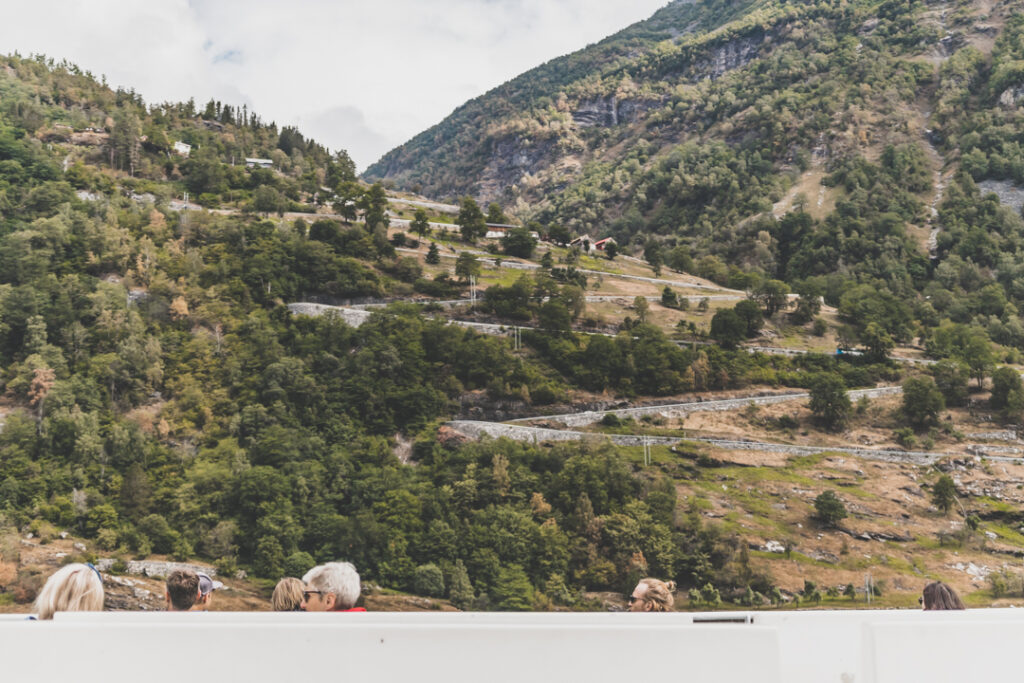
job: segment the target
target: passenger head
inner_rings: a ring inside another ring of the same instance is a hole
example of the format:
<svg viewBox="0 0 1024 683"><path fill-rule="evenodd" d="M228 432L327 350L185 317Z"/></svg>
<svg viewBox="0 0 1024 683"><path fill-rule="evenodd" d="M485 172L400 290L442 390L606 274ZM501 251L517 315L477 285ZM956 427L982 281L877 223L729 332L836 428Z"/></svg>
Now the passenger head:
<svg viewBox="0 0 1024 683"><path fill-rule="evenodd" d="M923 590L923 606L924 610L964 610L965 606L955 591L948 585L941 581L938 581L927 584Z"/></svg>
<svg viewBox="0 0 1024 683"><path fill-rule="evenodd" d="M195 605L199 598L200 579L196 573L188 570L175 570L167 577L165 597L169 611L189 611Z"/></svg>
<svg viewBox="0 0 1024 683"><path fill-rule="evenodd" d="M293 577L286 577L279 581L274 590L272 597L272 608L276 611L300 611L303 599L303 591L305 586L301 580Z"/></svg>
<svg viewBox="0 0 1024 683"><path fill-rule="evenodd" d="M350 562L332 562L315 567L304 575L303 581L306 585L301 606L305 611L335 611L348 610L355 606L360 594L360 580L355 568Z"/></svg>
<svg viewBox="0 0 1024 683"><path fill-rule="evenodd" d="M676 589L676 585L674 581L665 582L654 578L645 578L640 580L629 599L629 611L644 612L650 611L663 612L672 611L674 603L674 593Z"/></svg>
<svg viewBox="0 0 1024 683"><path fill-rule="evenodd" d="M52 619L54 613L61 611L101 611L104 603L104 591L101 577L97 569L91 564L74 563L66 565L49 577L35 600L34 606L38 619Z"/></svg>
<svg viewBox="0 0 1024 683"><path fill-rule="evenodd" d="M212 599L213 591L223 587L223 583L213 580L207 573L199 572L197 575L199 579L199 597L194 605L191 609L197 611L207 611L211 605Z"/></svg>

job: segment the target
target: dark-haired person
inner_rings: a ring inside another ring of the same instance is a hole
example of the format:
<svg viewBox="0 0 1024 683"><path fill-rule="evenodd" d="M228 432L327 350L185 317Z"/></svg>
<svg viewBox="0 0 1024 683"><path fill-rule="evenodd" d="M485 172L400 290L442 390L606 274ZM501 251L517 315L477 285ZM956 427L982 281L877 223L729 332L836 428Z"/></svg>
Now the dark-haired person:
<svg viewBox="0 0 1024 683"><path fill-rule="evenodd" d="M654 578L645 578L640 580L629 599L629 611L636 612L667 612L673 610L676 585L674 581L665 582Z"/></svg>
<svg viewBox="0 0 1024 683"><path fill-rule="evenodd" d="M176 570L171 572L166 581L165 588L165 598L168 611L190 611L200 598L200 578L196 573L188 570Z"/></svg>
<svg viewBox="0 0 1024 683"><path fill-rule="evenodd" d="M347 562L331 562L313 568L303 576L305 586L301 608L305 611L350 612L366 612L364 608L355 606L361 592L360 578L354 566Z"/></svg>
<svg viewBox="0 0 1024 683"><path fill-rule="evenodd" d="M922 599L923 609L927 611L938 610L966 610L965 606L953 588L941 581L936 581L926 585L923 590Z"/></svg>

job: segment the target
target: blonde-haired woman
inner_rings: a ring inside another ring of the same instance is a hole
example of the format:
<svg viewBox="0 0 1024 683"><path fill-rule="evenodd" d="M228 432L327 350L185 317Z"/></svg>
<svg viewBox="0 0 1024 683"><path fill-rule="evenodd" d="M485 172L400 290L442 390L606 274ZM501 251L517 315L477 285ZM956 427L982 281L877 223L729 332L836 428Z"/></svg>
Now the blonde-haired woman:
<svg viewBox="0 0 1024 683"><path fill-rule="evenodd" d="M676 585L674 581L665 582L654 578L645 578L640 580L629 599L629 611L638 612L667 612L673 610Z"/></svg>
<svg viewBox="0 0 1024 683"><path fill-rule="evenodd" d="M274 611L300 611L305 585L301 580L293 577L286 577L279 581L274 590L272 597L272 607Z"/></svg>
<svg viewBox="0 0 1024 683"><path fill-rule="evenodd" d="M38 619L43 620L53 619L54 613L61 611L102 611L104 602L104 591L101 577L98 570L91 564L74 563L66 565L49 577L34 602L34 608Z"/></svg>

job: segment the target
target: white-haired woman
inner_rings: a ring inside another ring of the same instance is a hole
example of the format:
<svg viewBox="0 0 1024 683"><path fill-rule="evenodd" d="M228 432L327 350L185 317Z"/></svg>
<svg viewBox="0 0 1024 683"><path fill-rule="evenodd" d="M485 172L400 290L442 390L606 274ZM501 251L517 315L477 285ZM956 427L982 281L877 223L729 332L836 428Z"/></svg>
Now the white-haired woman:
<svg viewBox="0 0 1024 683"><path fill-rule="evenodd" d="M61 611L102 611L104 602L104 592L102 580L99 571L91 564L73 563L63 567L49 577L34 602L34 607L37 618L41 620L53 619L54 613Z"/></svg>

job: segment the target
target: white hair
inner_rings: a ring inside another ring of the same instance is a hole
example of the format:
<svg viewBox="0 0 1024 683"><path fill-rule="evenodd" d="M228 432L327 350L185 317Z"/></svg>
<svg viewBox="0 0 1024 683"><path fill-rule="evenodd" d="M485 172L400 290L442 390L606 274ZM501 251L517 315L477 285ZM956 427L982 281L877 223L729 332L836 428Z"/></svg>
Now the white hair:
<svg viewBox="0 0 1024 683"><path fill-rule="evenodd" d="M38 618L42 620L51 619L56 611L102 611L104 600L104 590L98 571L86 564L74 563L63 567L49 577L35 600L34 607Z"/></svg>
<svg viewBox="0 0 1024 683"><path fill-rule="evenodd" d="M335 609L350 609L355 605L359 597L361 588L359 576L354 565L348 562L331 562L313 568L304 575L302 581L308 586L326 593L332 593L336 596Z"/></svg>

